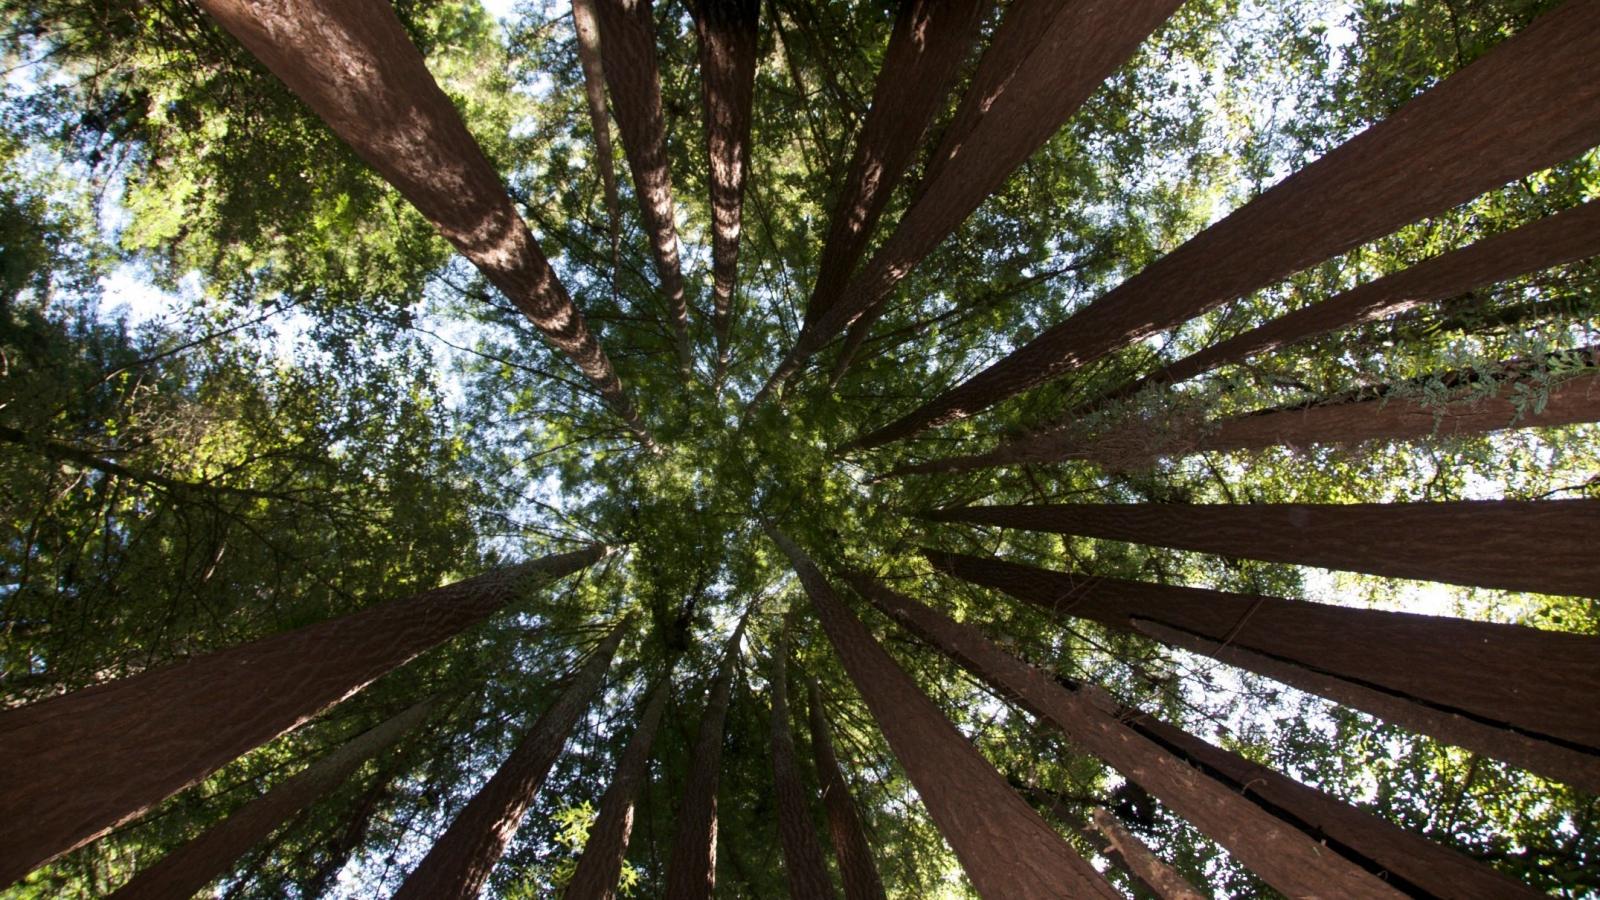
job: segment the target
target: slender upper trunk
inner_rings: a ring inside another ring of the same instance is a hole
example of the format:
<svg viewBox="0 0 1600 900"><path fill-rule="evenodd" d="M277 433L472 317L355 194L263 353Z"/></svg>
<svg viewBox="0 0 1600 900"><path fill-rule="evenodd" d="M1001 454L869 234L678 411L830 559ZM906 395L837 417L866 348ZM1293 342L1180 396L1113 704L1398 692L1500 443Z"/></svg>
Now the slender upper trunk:
<svg viewBox="0 0 1600 900"><path fill-rule="evenodd" d="M938 521L958 521L1137 543L1262 560L1516 591L1600 597L1600 567L1595 566L1592 537L1600 526L1600 500L1576 499L1537 501L1476 501L1346 504L1078 504L972 507L934 511L926 517Z"/></svg>
<svg viewBox="0 0 1600 900"><path fill-rule="evenodd" d="M703 90L713 234L713 325L717 356L712 384L721 386L729 360L733 296L737 281L737 268L743 197L750 164L750 144L754 83L758 52L760 0L695 0L690 4L695 16Z"/></svg>
<svg viewBox="0 0 1600 900"><path fill-rule="evenodd" d="M595 0L603 54L605 77L652 251L663 295L667 298L681 371L686 379L692 372L692 351L688 330L688 311L681 269L655 38L655 25L651 0Z"/></svg>
<svg viewBox="0 0 1600 900"><path fill-rule="evenodd" d="M1562 162L1600 142L1600 79L1594 79L1592 61L1600 51L1600 0L1572 0L1338 148L1283 181L1078 312L983 371L895 421L855 440L853 447L874 447L965 417L1424 216L1439 213L1531 171Z"/></svg>
<svg viewBox="0 0 1600 900"><path fill-rule="evenodd" d="M573 0L572 9L576 39L592 131L594 135L596 163L600 171L608 219L608 234L610 239L614 281L616 268L620 263L620 209L609 121L606 104L604 75L595 0Z"/></svg>
<svg viewBox="0 0 1600 900"><path fill-rule="evenodd" d="M829 822L830 833L843 885L846 900L886 900L886 895L860 820L834 750L830 730L819 687L815 679L810 679L808 686L808 711L815 765Z"/></svg>
<svg viewBox="0 0 1600 900"><path fill-rule="evenodd" d="M791 561L835 650L936 824L982 896L1034 900L1038 898L1098 897L1110 900L1121 897L1000 776L840 601L820 571L789 538L769 526L768 534Z"/></svg>
<svg viewBox="0 0 1600 900"><path fill-rule="evenodd" d="M742 619L724 651L718 673L709 691L683 799L676 816L676 834L668 868L665 895L666 900L708 900L714 895L717 854L717 792L720 776L726 718L744 624Z"/></svg>
<svg viewBox="0 0 1600 900"><path fill-rule="evenodd" d="M573 676L569 686L539 718L490 780L480 789L394 895L396 899L476 898L518 827L569 737L571 730L596 694L629 622L624 621L616 625Z"/></svg>
<svg viewBox="0 0 1600 900"><path fill-rule="evenodd" d="M1395 897L1393 889L1349 861L1327 852L1303 832L1280 821L1130 729L1098 707L1081 692L1065 689L1050 675L1004 652L974 627L960 623L863 575L849 579L856 589L915 634L1061 730L1079 747L1108 763L1224 847L1242 864L1288 896Z"/></svg>
<svg viewBox="0 0 1600 900"><path fill-rule="evenodd" d="M112 896L118 900L162 899L194 896L212 881L228 873L240 857L294 815L344 782L360 765L400 740L427 717L433 706L433 698L413 706L351 740L230 815L227 819L170 853L148 868L141 871Z"/></svg>
<svg viewBox="0 0 1600 900"><path fill-rule="evenodd" d="M1123 827L1112 814L1104 809L1098 808L1091 812L1090 827L1100 835L1110 849L1117 853L1131 872L1161 900L1204 900L1203 896L1176 871L1133 834Z"/></svg>
<svg viewBox="0 0 1600 900"><path fill-rule="evenodd" d="M390 765L379 772L357 801L353 810L338 833L324 848L325 856L312 874L298 883L300 896L311 898L323 897L354 853L364 845L380 805L389 794L394 781L401 771L398 766Z"/></svg>
<svg viewBox="0 0 1600 900"><path fill-rule="evenodd" d="M789 719L787 700L786 648L781 637L773 649L770 681L771 703L771 751L779 830L790 897L794 900L817 900L836 896L816 834L797 760Z"/></svg>
<svg viewBox="0 0 1600 900"><path fill-rule="evenodd" d="M365 687L368 683L493 614L538 580L561 577L590 565L609 551L595 544L583 550L549 556L337 618L160 669L0 713L0 885L8 885L33 868L143 814L155 804L203 778L231 760L296 727Z"/></svg>
<svg viewBox="0 0 1600 900"><path fill-rule="evenodd" d="M670 694L670 664L650 694L636 728L618 762L612 781L601 800L598 813L572 878L562 895L566 900L610 900L616 896L623 863L631 835L636 797L647 776L653 741Z"/></svg>
<svg viewBox="0 0 1600 900"><path fill-rule="evenodd" d="M999 590L1057 614L1087 619L1118 630L1138 633L1257 672L1427 734L1592 790L1600 783L1600 725L1587 707L1570 699L1600 693L1600 638L1503 624L1327 605L1295 600L1079 575L964 555L927 552L932 565L948 574Z"/></svg>
<svg viewBox="0 0 1600 900"><path fill-rule="evenodd" d="M587 377L609 406L647 447L655 445L631 406L608 359L515 208L500 179L450 101L432 77L389 3L378 0L200 0L200 4L424 215Z"/></svg>

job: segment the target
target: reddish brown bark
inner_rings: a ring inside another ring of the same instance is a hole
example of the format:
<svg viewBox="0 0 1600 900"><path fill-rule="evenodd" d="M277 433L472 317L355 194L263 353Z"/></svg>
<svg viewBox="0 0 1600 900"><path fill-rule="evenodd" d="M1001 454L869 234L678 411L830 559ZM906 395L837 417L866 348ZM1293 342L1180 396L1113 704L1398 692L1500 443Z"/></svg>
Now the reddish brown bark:
<svg viewBox="0 0 1600 900"><path fill-rule="evenodd" d="M813 757L829 822L829 828L846 900L886 900L886 895L860 820L834 750L830 730L819 687L814 678L808 682L808 713L811 730Z"/></svg>
<svg viewBox="0 0 1600 900"><path fill-rule="evenodd" d="M598 813L572 878L562 895L565 900L612 900L616 895L622 867L629 843L637 794L646 777L654 738L670 693L670 669L662 676L651 693L636 728L619 760L611 783L601 800Z"/></svg>
<svg viewBox="0 0 1600 900"><path fill-rule="evenodd" d="M692 351L688 330L688 312L681 270L656 47L652 0L595 0L604 64L604 73L647 233L650 237L654 261L672 322L680 368L687 378L692 370Z"/></svg>
<svg viewBox="0 0 1600 900"><path fill-rule="evenodd" d="M609 361L513 205L495 171L466 128L457 110L433 79L389 3L378 0L201 0L200 4L409 201L578 367L607 403L645 445L655 446L633 409Z"/></svg>
<svg viewBox="0 0 1600 900"><path fill-rule="evenodd" d="M424 721L435 702L431 699L415 705L342 745L231 814L228 818L172 852L139 873L111 896L119 900L166 900L177 897L192 897L213 881L229 872L239 857L268 836L291 817L344 782L361 764L391 746Z"/></svg>
<svg viewBox="0 0 1600 900"><path fill-rule="evenodd" d="M1077 745L1108 763L1221 845L1275 888L1291 896L1396 897L1393 889L1342 857L1327 853L1304 833L1278 820L1120 723L1079 692L1066 690L1049 674L1007 654L972 626L962 624L865 576L855 574L849 580L858 591L918 636L1057 727Z"/></svg>
<svg viewBox="0 0 1600 900"><path fill-rule="evenodd" d="M1424 216L1436 214L1531 171L1562 162L1600 142L1600 79L1592 78L1592 61L1600 51L1600 1L1571 0L1358 136L1283 181L1099 299L972 378L887 425L856 439L853 448L876 446L960 419Z"/></svg>
<svg viewBox="0 0 1600 900"><path fill-rule="evenodd" d="M594 138L596 163L600 170L607 213L613 268L619 264L620 246L620 209L609 120L606 106L604 72L600 46L599 26L593 0L573 0L572 9L578 53L583 74L586 99Z"/></svg>
<svg viewBox="0 0 1600 900"><path fill-rule="evenodd" d="M931 817L952 848L980 896L1029 900L1069 897L1097 897L1113 900L1121 896L1021 799L840 601L824 576L791 540L771 527L767 533L791 561L837 654L923 801Z"/></svg>
<svg viewBox="0 0 1600 900"><path fill-rule="evenodd" d="M1078 504L974 507L934 511L927 516L934 521L958 521L1122 541L1270 561L1516 591L1600 597L1600 568L1595 565L1591 537L1600 526L1600 500L1575 499L1540 501L1476 501L1356 504Z"/></svg>
<svg viewBox="0 0 1600 900"><path fill-rule="evenodd" d="M797 760L789 719L787 696L786 648L781 636L772 653L772 669L770 677L771 705L771 751L779 830L790 897L794 900L815 900L837 897L816 834Z"/></svg>
<svg viewBox="0 0 1600 900"><path fill-rule="evenodd" d="M395 900L433 900L437 898L477 898L565 745L576 722L595 697L629 622L618 623L582 665L554 703L544 711L490 780L474 796L394 895Z"/></svg>
<svg viewBox="0 0 1600 900"><path fill-rule="evenodd" d="M573 573L600 559L608 549L597 545L496 571L398 601L376 604L359 612L146 673L0 713L0 885L8 885L33 868L143 814L155 804L203 778L231 760L300 725L418 655L490 616L538 581Z"/></svg>
<svg viewBox="0 0 1600 900"><path fill-rule="evenodd" d="M1112 814L1098 807L1090 813L1092 826L1124 861L1131 871L1162 900L1204 900L1203 896L1169 865L1158 857L1150 848L1120 824Z"/></svg>
<svg viewBox="0 0 1600 900"><path fill-rule="evenodd" d="M726 716L745 622L742 618L724 651L717 675L708 693L705 711L702 716L690 774L676 818L676 834L667 872L665 900L708 900L714 895L716 870L718 825L717 792L720 775Z"/></svg>

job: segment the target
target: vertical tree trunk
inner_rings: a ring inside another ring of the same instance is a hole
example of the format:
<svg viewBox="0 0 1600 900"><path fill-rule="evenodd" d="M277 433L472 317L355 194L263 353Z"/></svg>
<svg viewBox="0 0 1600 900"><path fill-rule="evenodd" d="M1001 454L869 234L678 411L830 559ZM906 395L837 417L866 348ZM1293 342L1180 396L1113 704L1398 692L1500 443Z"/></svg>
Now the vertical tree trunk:
<svg viewBox="0 0 1600 900"><path fill-rule="evenodd" d="M886 895L860 820L834 750L820 689L814 678L808 681L808 708L814 760L829 821L830 833L842 880L846 900L886 900Z"/></svg>
<svg viewBox="0 0 1600 900"><path fill-rule="evenodd" d="M1224 847L1241 863L1288 896L1398 897L1389 886L1343 858L1327 853L1304 833L1277 820L1224 786L1190 767L1154 743L1140 737L1078 692L1065 689L1051 676L1007 654L972 627L958 622L865 576L855 574L849 579L856 589L909 630L1023 706L1052 723L1082 749L1102 759Z"/></svg>
<svg viewBox="0 0 1600 900"><path fill-rule="evenodd" d="M625 620L614 627L573 676L570 684L541 716L485 786L472 799L394 895L397 900L433 900L446 897L467 900L478 897L487 878L514 835L581 715L593 700L629 623Z"/></svg>
<svg viewBox="0 0 1600 900"><path fill-rule="evenodd" d="M450 101L431 76L389 3L375 0L199 0L201 5L442 232L593 384L607 404L648 447L655 445L634 411L610 363L515 208L500 179Z"/></svg>
<svg viewBox="0 0 1600 900"><path fill-rule="evenodd" d="M790 726L787 699L786 646L781 636L773 648L770 680L771 702L771 750L774 786L785 870L792 900L818 900L837 897L816 834L799 769Z"/></svg>
<svg viewBox="0 0 1600 900"><path fill-rule="evenodd" d="M1118 855L1130 872L1161 900L1205 900L1204 896L1197 891L1175 870L1158 856L1138 838L1123 827L1111 813L1102 808L1096 808L1091 813L1089 828L1096 832L1107 847Z"/></svg>
<svg viewBox="0 0 1600 900"><path fill-rule="evenodd" d="M927 518L1115 540L1254 559L1507 590L1600 598L1600 566L1596 566L1591 537L1600 526L1600 500L1575 499L1538 501L1473 501L1355 504L1078 504L971 507L933 511Z"/></svg>
<svg viewBox="0 0 1600 900"><path fill-rule="evenodd" d="M594 544L583 550L549 556L321 623L0 714L0 885L8 885L43 862L87 843L206 776L233 759L298 726L365 687L371 681L488 617L540 580L558 578L589 566L610 551Z"/></svg>
<svg viewBox="0 0 1600 900"><path fill-rule="evenodd" d="M600 172L608 218L608 234L610 240L614 283L616 267L620 266L620 208L609 122L606 104L604 74L595 0L573 0L572 11L579 58L584 78L584 87L595 144L595 156Z"/></svg>
<svg viewBox="0 0 1600 900"><path fill-rule="evenodd" d="M718 673L709 691L682 803L676 817L676 835L668 867L665 900L707 900L714 896L717 853L717 790L719 784L726 718L745 620L741 619L724 651Z"/></svg>
<svg viewBox="0 0 1600 900"><path fill-rule="evenodd" d="M1586 706L1571 699L1600 693L1600 638L1501 624L1334 606L1277 598L1087 576L962 555L927 552L936 570L1001 591L1054 613L1087 619L1120 631L1137 633L1262 674L1437 738L1591 790L1600 789L1600 724Z"/></svg>
<svg viewBox="0 0 1600 900"><path fill-rule="evenodd" d="M703 90L713 232L713 325L717 356L713 379L714 386L721 387L729 361L733 294L737 283L737 266L744 190L750 163L750 143L754 82L758 53L760 0L693 0Z"/></svg>
<svg viewBox="0 0 1600 900"><path fill-rule="evenodd" d="M630 839L637 794L647 775L653 741L671 692L670 664L652 691L635 730L619 760L611 783L601 800L598 814L573 876L563 894L564 900L612 900L616 895L622 867Z"/></svg>
<svg viewBox="0 0 1600 900"><path fill-rule="evenodd" d="M821 572L789 538L769 526L768 534L790 560L814 606L824 630L936 824L982 896L1031 900L1071 897L1117 898L1121 896L1027 805L882 648L837 597Z"/></svg>
<svg viewBox="0 0 1600 900"><path fill-rule="evenodd" d="M1424 216L1436 214L1532 171L1562 162L1600 142L1600 79L1593 78L1593 60L1600 51L1600 1L1571 0L1337 149L1283 181L1002 360L895 421L855 440L853 448L878 446L965 417Z"/></svg>
<svg viewBox="0 0 1600 900"><path fill-rule="evenodd" d="M432 709L435 699L429 698L352 739L233 813L225 820L170 853L149 868L142 870L112 896L118 900L165 900L177 897L192 897L216 879L228 873L242 854L263 840L288 819L344 782L361 764L394 744L421 723Z"/></svg>
<svg viewBox="0 0 1600 900"><path fill-rule="evenodd" d="M681 370L686 380L692 373L692 351L688 330L688 311L681 269L655 38L655 26L651 0L595 0L604 62L604 76L610 91L615 115L648 234L663 295L667 300Z"/></svg>

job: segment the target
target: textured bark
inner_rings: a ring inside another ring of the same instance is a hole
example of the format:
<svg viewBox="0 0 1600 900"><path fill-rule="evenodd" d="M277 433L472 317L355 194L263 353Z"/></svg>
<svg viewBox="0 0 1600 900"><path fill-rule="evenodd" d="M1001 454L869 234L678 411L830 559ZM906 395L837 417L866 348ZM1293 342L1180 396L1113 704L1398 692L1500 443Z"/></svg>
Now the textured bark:
<svg viewBox="0 0 1600 900"><path fill-rule="evenodd" d="M422 722L434 706L431 699L415 705L349 741L231 814L228 818L172 852L138 874L112 895L117 900L159 900L192 897L213 881L229 872L241 855L266 838L291 817L343 783L361 764L394 744Z"/></svg>
<svg viewBox="0 0 1600 900"><path fill-rule="evenodd" d="M1117 852L1131 871L1162 900L1204 900L1203 896L1178 873L1160 858L1146 845L1120 824L1112 814L1103 809L1094 809L1091 814L1092 827L1101 834L1108 845Z"/></svg>
<svg viewBox="0 0 1600 900"><path fill-rule="evenodd" d="M726 716L745 622L742 618L723 653L718 673L709 691L695 747L691 770L676 818L676 834L668 868L665 895L666 900L707 900L714 896L716 870L718 821L717 792L720 776Z"/></svg>
<svg viewBox="0 0 1600 900"><path fill-rule="evenodd" d="M815 765L829 822L829 828L846 900L886 900L886 895L861 823L835 753L820 690L814 678L808 682L808 711Z"/></svg>
<svg viewBox="0 0 1600 900"><path fill-rule="evenodd" d="M575 725L599 689L629 622L616 625L573 676L570 684L534 724L490 780L476 794L393 896L398 900L433 900L437 898L477 899L486 880L516 832Z"/></svg>
<svg viewBox="0 0 1600 900"><path fill-rule="evenodd" d="M294 728L365 687L368 683L493 614L538 580L571 574L602 558L609 550L596 545L515 566L179 664L0 713L0 886L11 883L36 866L92 840L206 776L233 759Z"/></svg>
<svg viewBox="0 0 1600 900"><path fill-rule="evenodd" d="M1534 170L1562 162L1600 142L1600 79L1593 78L1593 60L1600 51L1600 0L1571 0L1358 136L1283 181L1078 312L973 377L891 423L857 439L852 447L876 446L960 419L1420 218L1443 211Z"/></svg>
<svg viewBox="0 0 1600 900"><path fill-rule="evenodd" d="M954 851L980 896L1035 900L1039 898L1098 897L1113 900L1120 897L1006 782L892 659L841 602L821 572L790 539L769 526L768 534L791 561L836 652L936 824Z"/></svg>
<svg viewBox="0 0 1600 900"><path fill-rule="evenodd" d="M913 599L893 591L867 576L855 575L849 579L857 590L913 633L1066 734L1079 747L1105 761L1228 850L1233 857L1289 896L1397 897L1393 889L1346 859L1327 853L1303 832L1278 820L1132 730L1094 704L1083 692L1065 689L1049 674L1006 653L972 626L961 624Z"/></svg>
<svg viewBox="0 0 1600 900"><path fill-rule="evenodd" d="M594 135L596 163L600 170L608 220L613 268L620 264L620 208L609 120L606 104L604 74L595 0L573 0L572 9L576 39L591 126Z"/></svg>
<svg viewBox="0 0 1600 900"><path fill-rule="evenodd" d="M1600 565L1596 565L1592 537L1600 527L1600 499L1536 501L1476 501L1357 504L1078 504L974 507L933 511L927 518L1074 535L1378 575L1538 593L1600 597Z"/></svg>
<svg viewBox="0 0 1600 900"><path fill-rule="evenodd" d="M655 446L632 407L608 359L517 212L500 179L451 102L431 76L389 3L377 0L200 0L200 4L424 215L586 376L608 405L646 446Z"/></svg>
<svg viewBox="0 0 1600 900"><path fill-rule="evenodd" d="M789 894L793 900L816 900L838 896L829 876L814 825L799 769L790 725L787 698L786 648L781 638L773 649L770 680L771 702L771 724L770 731L774 789L778 813L778 823Z"/></svg>
<svg viewBox="0 0 1600 900"><path fill-rule="evenodd" d="M687 378L692 370L692 352L688 330L688 312L681 269L655 38L655 26L651 0L595 0L604 64L605 77L652 251L663 295L667 300L680 368Z"/></svg>
<svg viewBox="0 0 1600 900"><path fill-rule="evenodd" d="M1087 619L1117 630L1137 633L1256 672L1435 737L1591 790L1600 785L1600 725L1587 707L1572 700L1600 692L1600 638L1501 624L1326 605L1296 600L1087 576L969 556L925 551L935 567L949 575L993 588L1057 614Z"/></svg>
<svg viewBox="0 0 1600 900"><path fill-rule="evenodd" d="M713 231L713 325L717 356L712 383L721 386L729 360L733 295L737 282L737 268L743 197L750 164L750 140L754 84L759 42L758 23L761 0L693 0L703 90Z"/></svg>
<svg viewBox="0 0 1600 900"><path fill-rule="evenodd" d="M610 900L616 896L622 867L630 839L637 794L647 775L653 741L669 696L671 682L670 669L662 676L651 693L636 728L619 760L611 783L601 800L598 814L573 876L562 895L566 900Z"/></svg>

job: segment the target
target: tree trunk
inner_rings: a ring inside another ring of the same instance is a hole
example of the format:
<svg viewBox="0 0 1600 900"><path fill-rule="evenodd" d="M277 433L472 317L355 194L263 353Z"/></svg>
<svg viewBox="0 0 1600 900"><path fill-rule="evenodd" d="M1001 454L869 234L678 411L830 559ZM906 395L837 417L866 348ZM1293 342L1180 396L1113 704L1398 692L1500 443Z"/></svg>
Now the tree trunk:
<svg viewBox="0 0 1600 900"><path fill-rule="evenodd" d="M714 896L717 854L717 793L720 776L726 718L745 620L741 620L724 651L717 676L709 691L684 796L676 817L676 836L667 871L665 900L708 900Z"/></svg>
<svg viewBox="0 0 1600 900"><path fill-rule="evenodd" d="M1390 887L1343 858L1328 853L1300 830L1289 827L1148 740L1141 738L1078 691L1068 691L1050 675L1002 651L974 627L959 623L911 598L892 591L865 575L852 575L849 580L858 591L916 635L1030 711L1052 723L1081 748L1109 764L1225 848L1241 863L1288 896L1398 897Z"/></svg>
<svg viewBox="0 0 1600 900"><path fill-rule="evenodd" d="M957 521L1121 541L1269 561L1506 590L1600 598L1600 566L1596 566L1591 538L1600 527L1600 499L1529 501L1502 500L1353 504L1078 504L972 507L934 511L925 517L935 521Z"/></svg>
<svg viewBox="0 0 1600 900"><path fill-rule="evenodd" d="M617 764L613 779L601 800L598 814L574 873L563 894L564 900L611 900L616 896L622 867L630 839L637 793L647 776L653 741L671 691L670 664L652 691L637 726Z"/></svg>
<svg viewBox="0 0 1600 900"><path fill-rule="evenodd" d="M324 860L309 877L299 883L299 896L318 899L324 896L352 855L365 844L373 820L380 805L389 794L394 780L401 773L397 766L380 772L359 799L344 826L326 847Z"/></svg>
<svg viewBox="0 0 1600 900"><path fill-rule="evenodd" d="M595 159L600 171L608 219L608 232L611 248L614 284L615 270L620 264L620 208L609 122L606 104L604 74L595 0L573 0L572 9L577 48L584 79L584 87L595 144Z"/></svg>
<svg viewBox="0 0 1600 900"><path fill-rule="evenodd" d="M377 0L199 0L201 5L440 230L584 375L642 443L654 447L607 358L515 208L500 179L450 101L432 77L389 3Z"/></svg>
<svg viewBox="0 0 1600 900"><path fill-rule="evenodd" d="M1131 872L1161 900L1204 900L1203 896L1177 872L1134 835L1123 827L1112 814L1098 807L1091 812L1091 826L1112 850L1117 853Z"/></svg>
<svg viewBox="0 0 1600 900"><path fill-rule="evenodd" d="M771 694L771 750L774 786L785 870L792 900L819 900L836 896L816 834L799 769L790 726L787 700L786 647L781 636L772 651Z"/></svg>
<svg viewBox="0 0 1600 900"><path fill-rule="evenodd" d="M0 712L0 885L8 885L40 864L87 843L205 777L233 759L298 726L365 687L371 681L488 617L525 591L533 580L558 578L589 566L610 551L594 544L583 550L553 555L237 647L20 708Z"/></svg>
<svg viewBox="0 0 1600 900"><path fill-rule="evenodd" d="M688 330L688 311L681 269L655 38L655 25L651 0L595 0L604 62L604 76L610 90L613 107L652 251L663 295L667 300L682 375L687 379L692 373L692 351Z"/></svg>
<svg viewBox="0 0 1600 900"><path fill-rule="evenodd" d="M1090 620L1120 631L1138 633L1251 670L1451 743L1593 790L1600 786L1600 725L1587 707L1570 699L1600 693L1600 638L1501 624L1310 603L1303 601L1087 576L962 555L927 552L936 570L994 589L1055 613Z"/></svg>
<svg viewBox="0 0 1600 900"><path fill-rule="evenodd" d="M234 812L226 819L137 874L111 897L119 900L190 898L216 879L228 873L241 855L263 840L296 813L338 787L366 761L404 737L427 717L435 702L432 698L417 704L351 740Z"/></svg>
<svg viewBox="0 0 1600 900"><path fill-rule="evenodd" d="M842 880L846 900L886 900L886 895L860 820L834 750L820 690L815 679L810 679L808 687L808 710L814 760L828 817L831 837Z"/></svg>
<svg viewBox="0 0 1600 900"><path fill-rule="evenodd" d="M1600 0L1571 0L1338 148L1283 181L1073 315L973 377L895 421L855 440L853 448L879 446L965 417L1423 217L1439 213L1527 173L1565 161L1600 142L1600 79L1594 79L1592 61L1600 51Z"/></svg>
<svg viewBox="0 0 1600 900"><path fill-rule="evenodd" d="M980 896L1032 900L1071 897L1121 898L1119 894L1090 866L1013 790L839 600L820 571L790 539L770 526L767 533L791 561L832 644L938 828L950 844Z"/></svg>
<svg viewBox="0 0 1600 900"><path fill-rule="evenodd" d="M750 140L755 72L758 58L760 0L695 0L689 5L694 12L702 77L713 232L713 325L717 356L712 384L721 387L729 361L733 294L737 283L737 266L744 190L750 164Z"/></svg>
<svg viewBox="0 0 1600 900"><path fill-rule="evenodd" d="M594 699L628 624L626 620L616 625L573 676L570 684L539 718L495 774L465 807L395 894L395 900L433 900L437 898L477 899L489 875L510 842L581 715Z"/></svg>

